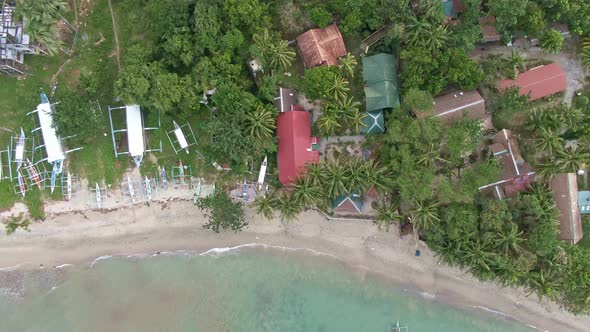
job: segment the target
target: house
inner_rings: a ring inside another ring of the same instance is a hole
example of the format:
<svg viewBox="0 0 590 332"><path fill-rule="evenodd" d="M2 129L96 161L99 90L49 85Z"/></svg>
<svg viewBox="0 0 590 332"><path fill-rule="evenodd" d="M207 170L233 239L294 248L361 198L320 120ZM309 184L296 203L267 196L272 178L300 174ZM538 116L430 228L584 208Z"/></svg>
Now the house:
<svg viewBox="0 0 590 332"><path fill-rule="evenodd" d="M490 155L497 160L501 168L499 178L496 182L480 187L479 190L490 193L499 199L512 196L518 192L525 190L532 181L535 173L530 166L523 159L520 153L518 143L510 130L504 129L493 135L492 143L489 147Z"/></svg>
<svg viewBox="0 0 590 332"><path fill-rule="evenodd" d="M336 66L339 64L338 59L346 55L347 54L343 38L336 24L332 24L322 29L318 28L309 30L296 38L296 40L306 68L310 68L318 66Z"/></svg>
<svg viewBox="0 0 590 332"><path fill-rule="evenodd" d="M280 87L278 93L277 97L274 98L274 105L278 109L280 113L293 110L294 107L299 107L295 104L297 104L297 94L294 90Z"/></svg>
<svg viewBox="0 0 590 332"><path fill-rule="evenodd" d="M285 109L285 111L281 111L277 119L278 153L278 159L279 181L285 186L292 185L305 171L306 164L319 162L318 139L311 136L311 127L310 114L299 106L287 101L294 97L289 93L287 89L283 89L280 101L275 100L275 104L280 106L279 110ZM278 93L281 94L281 88Z"/></svg>
<svg viewBox="0 0 590 332"><path fill-rule="evenodd" d="M513 86L518 87L520 95L529 95L530 100L535 100L561 92L566 90L566 74L560 66L559 64L554 63L552 64L535 67L519 75L516 80L510 79L505 79L499 82L498 89L503 90Z"/></svg>
<svg viewBox="0 0 590 332"><path fill-rule="evenodd" d="M583 235L582 230L581 217L578 205L578 194L577 177L575 173L563 173L557 175L550 181L550 185L556 205L556 206L560 213L559 218L559 233L558 238L571 244L575 244L582 239Z"/></svg>
<svg viewBox="0 0 590 332"><path fill-rule="evenodd" d="M15 1L2 1L2 5L0 15L0 72L7 74L12 74L21 75L25 74L26 70L24 63L24 55L29 54L35 54L40 50L35 46L30 44L31 41L29 35L24 32L22 20L17 20L15 14Z"/></svg>
<svg viewBox="0 0 590 332"><path fill-rule="evenodd" d="M342 214L358 214L362 212L363 206L363 198L359 191L354 191L347 195L340 195L334 199L333 206L334 212Z"/></svg>
<svg viewBox="0 0 590 332"><path fill-rule="evenodd" d="M482 31L482 41L485 43L497 42L501 40L501 36L496 27L496 18L493 16L489 16L487 17L482 17L479 19L480 27Z"/></svg>
<svg viewBox="0 0 590 332"><path fill-rule="evenodd" d="M400 106L397 76L394 56L390 54L380 53L375 55L362 58L363 70L363 79L365 83L366 109L367 115L364 120L365 126L360 130L364 133L384 133L383 110L390 109Z"/></svg>
<svg viewBox="0 0 590 332"><path fill-rule="evenodd" d="M435 98L433 104L433 110L434 116L438 117L443 122L448 124L459 121L463 118L464 115L471 119L478 120L483 120L486 116L486 110L485 101L477 90L471 90L469 91L457 91ZM417 117L424 118L427 114L421 113L416 115Z"/></svg>

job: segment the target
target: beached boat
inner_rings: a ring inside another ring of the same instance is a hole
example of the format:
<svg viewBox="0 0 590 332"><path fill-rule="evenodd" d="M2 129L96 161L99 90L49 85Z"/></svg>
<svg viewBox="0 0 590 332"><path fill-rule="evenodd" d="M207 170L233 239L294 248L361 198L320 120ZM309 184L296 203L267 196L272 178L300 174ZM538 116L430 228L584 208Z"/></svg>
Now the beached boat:
<svg viewBox="0 0 590 332"><path fill-rule="evenodd" d="M182 161L180 161L179 164L179 173L180 185L184 185L185 183L184 167Z"/></svg>
<svg viewBox="0 0 590 332"><path fill-rule="evenodd" d="M210 196L213 196L215 194L216 188L215 183L213 183L210 194Z"/></svg>
<svg viewBox="0 0 590 332"><path fill-rule="evenodd" d="M135 193L132 182L130 178L129 176L127 181L129 192L131 198L133 203L135 203Z"/></svg>
<svg viewBox="0 0 590 332"><path fill-rule="evenodd" d="M151 182L147 176L145 176L145 184L147 197L150 202L152 198L152 193Z"/></svg>
<svg viewBox="0 0 590 332"><path fill-rule="evenodd" d="M177 138L178 144L179 144L181 149L184 149L187 154L189 154L189 144L180 126L173 120L174 130L174 132Z"/></svg>
<svg viewBox="0 0 590 332"><path fill-rule="evenodd" d="M33 182L33 183L37 185L39 189L42 189L41 180L40 176L34 165L31 161L27 159L27 163L29 164L29 167L27 167L27 171L29 175L29 177Z"/></svg>
<svg viewBox="0 0 590 332"><path fill-rule="evenodd" d="M160 173L162 181L162 185L164 189L167 189L167 176L165 168L161 168Z"/></svg>
<svg viewBox="0 0 590 332"><path fill-rule="evenodd" d="M25 144L26 140L24 131L22 127L20 129L20 134L18 138L17 143L15 150L15 155L16 169L18 171L22 165L25 156Z"/></svg>
<svg viewBox="0 0 590 332"><path fill-rule="evenodd" d="M72 194L72 181L71 174L68 170L68 172L66 180L66 187L67 199L68 201L71 200Z"/></svg>
<svg viewBox="0 0 590 332"><path fill-rule="evenodd" d="M52 194L55 188L56 183L57 173L56 165L54 163L54 165L51 176L50 181L50 191Z"/></svg>
<svg viewBox="0 0 590 332"><path fill-rule="evenodd" d="M262 190L262 186L263 186L266 173L267 165L267 156L265 156L265 157L260 168L258 179L258 189L259 191Z"/></svg>
<svg viewBox="0 0 590 332"><path fill-rule="evenodd" d="M197 184L193 200L194 204L196 204L198 199L199 199L201 190L201 185L202 183L200 178Z"/></svg>
<svg viewBox="0 0 590 332"><path fill-rule="evenodd" d="M245 179L244 182L242 186L242 203L245 204L246 204L248 196L247 193L247 183Z"/></svg>
<svg viewBox="0 0 590 332"><path fill-rule="evenodd" d="M96 198L97 207L100 209L102 204L102 200L100 188L97 182L96 184L95 182Z"/></svg>
<svg viewBox="0 0 590 332"><path fill-rule="evenodd" d="M23 198L25 197L26 189L24 180L20 171L17 171L17 178L20 191L21 194Z"/></svg>

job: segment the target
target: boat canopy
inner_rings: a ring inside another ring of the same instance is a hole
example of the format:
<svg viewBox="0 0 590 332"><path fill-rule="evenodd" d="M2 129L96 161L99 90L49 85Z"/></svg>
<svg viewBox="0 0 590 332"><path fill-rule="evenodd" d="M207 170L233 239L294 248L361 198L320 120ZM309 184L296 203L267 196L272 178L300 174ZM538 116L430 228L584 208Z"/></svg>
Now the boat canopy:
<svg viewBox="0 0 590 332"><path fill-rule="evenodd" d="M126 105L126 116L127 128L128 142L129 152L132 157L142 157L145 151L144 140L144 132L141 113L139 105Z"/></svg>
<svg viewBox="0 0 590 332"><path fill-rule="evenodd" d="M65 157L60 137L58 137L53 124L52 115L53 115L51 106L49 102L48 102L37 105L37 113L38 115L44 143L47 155L47 162L52 163L59 161L63 161Z"/></svg>

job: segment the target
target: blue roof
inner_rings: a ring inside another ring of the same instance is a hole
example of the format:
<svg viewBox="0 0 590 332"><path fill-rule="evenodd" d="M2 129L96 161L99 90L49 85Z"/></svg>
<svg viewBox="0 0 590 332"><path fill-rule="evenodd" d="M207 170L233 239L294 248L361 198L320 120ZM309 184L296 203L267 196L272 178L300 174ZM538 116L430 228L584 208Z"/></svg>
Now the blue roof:
<svg viewBox="0 0 590 332"><path fill-rule="evenodd" d="M590 212L590 191L579 191L578 194L578 205L580 212L581 213L585 214L589 214Z"/></svg>

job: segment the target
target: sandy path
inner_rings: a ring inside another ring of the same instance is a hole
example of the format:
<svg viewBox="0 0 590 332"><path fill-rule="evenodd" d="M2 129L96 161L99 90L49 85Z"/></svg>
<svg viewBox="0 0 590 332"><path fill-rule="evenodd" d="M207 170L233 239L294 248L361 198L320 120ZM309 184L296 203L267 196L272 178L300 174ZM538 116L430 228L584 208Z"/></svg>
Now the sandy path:
<svg viewBox="0 0 590 332"><path fill-rule="evenodd" d="M108 4L112 20L114 37L115 41L116 51L116 55L118 67L118 70L121 71L120 50L118 36L118 31L116 25L114 13L111 0L108 0Z"/></svg>
<svg viewBox="0 0 590 332"><path fill-rule="evenodd" d="M422 257L414 257L414 243L410 238L400 239L395 231L387 233L379 231L371 223L355 221L329 221L318 214L310 211L302 214L299 220L285 226L277 221L264 221L254 217L252 211L248 210L248 217L251 223L246 230L239 234L230 233L216 234L202 228L204 218L190 202L178 201L131 207L109 212L93 211L55 215L41 223L33 224L31 234L20 230L12 236L0 236L0 268L19 266L36 268L41 264L47 267L69 263L76 264L91 262L94 258L105 255L124 255L189 249L204 251L216 247L232 247L250 243L261 243L274 246L311 249L329 254L359 269L360 273L374 272L409 286L419 288L425 295L466 308L477 308L484 307L509 314L521 321L551 331L584 331L590 324L590 317L580 318L560 310L557 305L549 303L539 304L535 296L527 297L523 290L503 289L492 283L481 283L459 270L439 265L432 252L421 244Z"/></svg>

